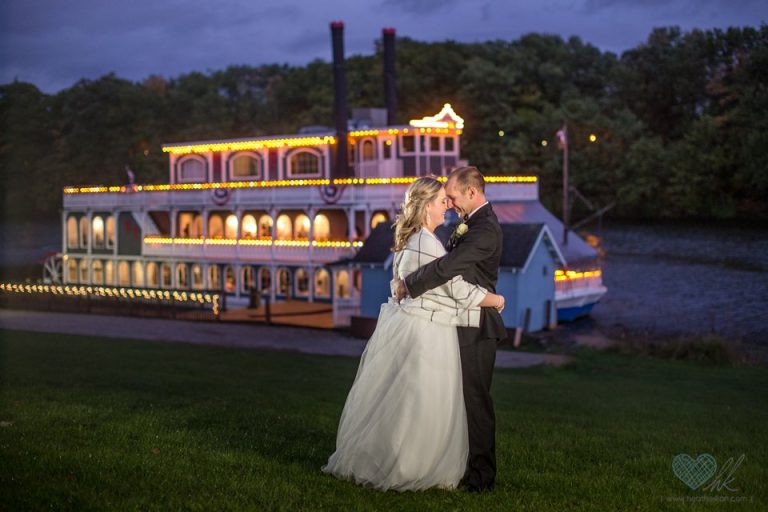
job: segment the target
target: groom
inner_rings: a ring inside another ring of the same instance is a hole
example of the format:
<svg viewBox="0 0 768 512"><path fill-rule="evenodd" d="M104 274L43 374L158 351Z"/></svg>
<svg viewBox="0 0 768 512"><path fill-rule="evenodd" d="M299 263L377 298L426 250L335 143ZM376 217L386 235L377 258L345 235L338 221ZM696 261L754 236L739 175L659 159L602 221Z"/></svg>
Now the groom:
<svg viewBox="0 0 768 512"><path fill-rule="evenodd" d="M498 220L484 194L485 184L483 176L476 167L461 167L451 173L445 186L446 196L463 221L451 237L448 254L420 268L398 283L397 295L398 301L408 295L415 298L461 274L466 282L481 286L495 293L502 250L502 232ZM464 399L467 412L469 444L469 458L463 484L468 491L481 492L493 489L496 473L495 448L495 416L490 392L492 373L495 361L497 343L508 336L499 312L494 308L482 308L480 327L457 327L461 359Z"/></svg>

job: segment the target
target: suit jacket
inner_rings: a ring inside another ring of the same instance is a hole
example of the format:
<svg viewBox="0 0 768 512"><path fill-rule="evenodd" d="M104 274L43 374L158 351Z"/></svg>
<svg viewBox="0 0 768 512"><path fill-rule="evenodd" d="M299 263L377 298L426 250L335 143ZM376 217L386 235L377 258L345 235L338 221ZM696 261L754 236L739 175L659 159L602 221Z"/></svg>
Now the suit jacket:
<svg viewBox="0 0 768 512"><path fill-rule="evenodd" d="M428 290L435 288L460 275L466 282L478 285L495 293L502 250L502 231L490 202L474 213L467 222L468 231L456 240L455 245L448 254L421 267L406 277L405 282L411 298L417 298ZM508 336L499 312L494 308L482 308L479 339L487 338L503 340Z"/></svg>

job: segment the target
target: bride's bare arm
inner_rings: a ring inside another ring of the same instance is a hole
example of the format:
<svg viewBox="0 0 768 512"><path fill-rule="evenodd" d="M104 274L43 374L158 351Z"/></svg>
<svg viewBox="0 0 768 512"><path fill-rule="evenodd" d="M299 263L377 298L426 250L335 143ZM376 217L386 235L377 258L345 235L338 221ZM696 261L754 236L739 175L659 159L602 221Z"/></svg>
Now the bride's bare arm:
<svg viewBox="0 0 768 512"><path fill-rule="evenodd" d="M478 306L483 307L494 307L500 312L503 310L505 302L504 296L488 292Z"/></svg>

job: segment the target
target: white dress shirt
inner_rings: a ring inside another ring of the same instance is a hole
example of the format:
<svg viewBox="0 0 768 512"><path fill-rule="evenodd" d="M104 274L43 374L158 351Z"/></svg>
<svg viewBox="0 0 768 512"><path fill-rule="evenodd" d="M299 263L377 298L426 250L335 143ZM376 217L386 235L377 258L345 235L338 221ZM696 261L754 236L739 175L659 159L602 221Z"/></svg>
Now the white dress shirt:
<svg viewBox="0 0 768 512"><path fill-rule="evenodd" d="M466 216L465 222L469 220L473 214L486 205L490 203L487 201L483 203L483 204L476 208Z"/></svg>

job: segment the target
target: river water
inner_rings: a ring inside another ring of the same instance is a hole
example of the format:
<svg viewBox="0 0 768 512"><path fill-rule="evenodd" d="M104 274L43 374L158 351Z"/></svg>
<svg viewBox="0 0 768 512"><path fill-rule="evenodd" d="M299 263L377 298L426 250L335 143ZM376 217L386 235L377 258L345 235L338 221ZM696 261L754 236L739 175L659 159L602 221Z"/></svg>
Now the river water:
<svg viewBox="0 0 768 512"><path fill-rule="evenodd" d="M609 291L593 311L592 318L595 325L608 330L622 330L651 336L690 335L714 332L729 338L737 338L749 343L768 345L768 227L749 227L732 224L677 223L608 224L599 229L586 230L596 237L603 252L603 281Z"/></svg>
<svg viewBox="0 0 768 512"><path fill-rule="evenodd" d="M768 345L768 226L759 227L706 223L692 224L676 223L611 223L585 231L594 236L603 254L603 280L609 291L593 311L592 319L565 328L578 329L598 328L603 331L619 331L651 336L690 335L715 332L729 338L738 338L750 344ZM25 277L39 278L41 272L39 264L47 253L61 250L61 227L56 223L31 223L0 226L0 268L2 280L18 282Z"/></svg>

